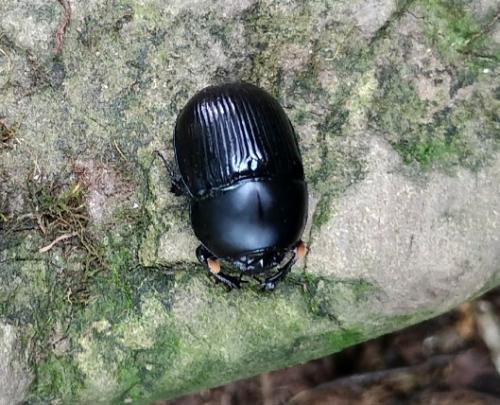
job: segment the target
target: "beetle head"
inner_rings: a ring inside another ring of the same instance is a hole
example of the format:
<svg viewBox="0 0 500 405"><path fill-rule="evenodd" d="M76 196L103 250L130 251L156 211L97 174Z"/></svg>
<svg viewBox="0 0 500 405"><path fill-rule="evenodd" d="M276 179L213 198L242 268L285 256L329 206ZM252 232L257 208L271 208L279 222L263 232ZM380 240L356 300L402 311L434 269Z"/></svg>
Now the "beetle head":
<svg viewBox="0 0 500 405"><path fill-rule="evenodd" d="M252 273L256 274L261 273L276 267L284 261L290 251L289 249L280 250L266 251L256 253L246 254L241 256L232 262L241 271L245 273Z"/></svg>

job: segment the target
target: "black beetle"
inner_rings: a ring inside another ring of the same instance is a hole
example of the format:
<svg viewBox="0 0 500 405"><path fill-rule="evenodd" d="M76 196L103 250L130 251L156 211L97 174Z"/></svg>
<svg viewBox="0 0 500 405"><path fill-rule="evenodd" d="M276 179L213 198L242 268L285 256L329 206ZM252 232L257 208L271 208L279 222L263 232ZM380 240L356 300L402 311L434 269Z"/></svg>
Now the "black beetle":
<svg viewBox="0 0 500 405"><path fill-rule="evenodd" d="M192 97L177 118L174 134L174 147L176 167L172 172L172 191L177 195L186 195L190 200L190 215L193 231L201 243L196 252L198 258L215 278L230 288L239 288L242 274L256 276L284 263L275 274L265 279L260 286L266 290L273 290L279 280L284 278L297 259L305 255L307 249L300 239L307 219L308 195L299 148L294 130L283 109L275 99L265 91L253 85L245 83L227 83L205 88ZM220 272L219 258L232 264L241 272L238 278Z"/></svg>

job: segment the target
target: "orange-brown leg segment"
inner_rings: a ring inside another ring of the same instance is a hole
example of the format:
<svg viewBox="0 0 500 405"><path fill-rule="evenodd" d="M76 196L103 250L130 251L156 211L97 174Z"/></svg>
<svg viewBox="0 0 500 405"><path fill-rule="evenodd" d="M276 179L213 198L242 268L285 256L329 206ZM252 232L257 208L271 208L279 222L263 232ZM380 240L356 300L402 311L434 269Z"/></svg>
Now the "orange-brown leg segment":
<svg viewBox="0 0 500 405"><path fill-rule="evenodd" d="M219 274L220 272L220 264L219 260L211 258L208 258L207 263L209 269L212 274Z"/></svg>
<svg viewBox="0 0 500 405"><path fill-rule="evenodd" d="M218 259L201 244L196 250L196 254L198 259L203 265L207 267L212 277L217 281L222 283L230 290L235 288L238 289L240 288L241 279L236 278L223 273L221 271L220 263Z"/></svg>
<svg viewBox="0 0 500 405"><path fill-rule="evenodd" d="M301 240L296 244L295 252L296 250L296 256L299 260L300 259L304 258L308 251L306 244Z"/></svg>

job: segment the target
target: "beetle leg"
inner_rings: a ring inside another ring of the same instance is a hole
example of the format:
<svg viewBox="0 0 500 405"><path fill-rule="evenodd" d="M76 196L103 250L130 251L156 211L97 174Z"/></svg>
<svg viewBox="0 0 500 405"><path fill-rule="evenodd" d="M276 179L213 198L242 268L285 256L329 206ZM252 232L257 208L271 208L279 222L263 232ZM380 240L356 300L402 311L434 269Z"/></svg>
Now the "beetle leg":
<svg viewBox="0 0 500 405"><path fill-rule="evenodd" d="M175 170L173 165L160 151L156 150L156 154L160 157L169 175L171 182L170 192L171 192L176 196L180 196L187 195L187 191L185 186L179 173Z"/></svg>
<svg viewBox="0 0 500 405"><path fill-rule="evenodd" d="M297 242L295 250L297 258L300 259L304 258L308 251L308 249L305 243L301 240L298 242Z"/></svg>
<svg viewBox="0 0 500 405"><path fill-rule="evenodd" d="M204 246L200 245L196 250L196 254L198 259L203 265L207 267L211 276L217 281L222 283L230 290L235 288L239 289L242 281L241 278L237 278L223 273L220 270L220 262L211 252L207 250Z"/></svg>
<svg viewBox="0 0 500 405"><path fill-rule="evenodd" d="M220 264L217 259L208 259L208 266L210 273L215 279L215 280L220 282L224 284L229 290L234 289L240 289L241 277L237 278L220 272Z"/></svg>
<svg viewBox="0 0 500 405"><path fill-rule="evenodd" d="M284 278L290 271L293 265L296 261L295 255L276 273L272 276L265 279L263 283L261 284L261 288L266 291L270 291L274 290L278 282L284 279Z"/></svg>
<svg viewBox="0 0 500 405"><path fill-rule="evenodd" d="M243 283L248 283L248 281L247 280L243 280L242 277L243 277L243 273L240 273L240 275L238 281L240 284Z"/></svg>
<svg viewBox="0 0 500 405"><path fill-rule="evenodd" d="M199 245L196 250L196 255L200 263L204 265L207 265L208 261L208 259L216 259L216 257L207 249L202 245Z"/></svg>
<svg viewBox="0 0 500 405"><path fill-rule="evenodd" d="M218 281L222 283L227 287L229 291L233 289L239 289L240 287L241 280L223 273L211 273L217 281Z"/></svg>

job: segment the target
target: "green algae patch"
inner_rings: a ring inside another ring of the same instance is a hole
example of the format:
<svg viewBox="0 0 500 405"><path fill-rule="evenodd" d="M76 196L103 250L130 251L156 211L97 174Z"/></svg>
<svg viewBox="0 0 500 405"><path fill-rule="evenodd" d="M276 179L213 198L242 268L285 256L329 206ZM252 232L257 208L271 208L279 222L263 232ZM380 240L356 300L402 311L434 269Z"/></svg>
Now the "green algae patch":
<svg viewBox="0 0 500 405"><path fill-rule="evenodd" d="M326 193L326 194L322 195L316 206L315 210L313 214L313 218L312 220L315 227L320 227L328 222L330 218L331 214L331 203L333 198L330 194Z"/></svg>
<svg viewBox="0 0 500 405"><path fill-rule="evenodd" d="M307 6L296 7L293 11L279 8L275 5L265 5L261 3L256 3L244 11L243 23L246 46L258 50L252 57L252 63L248 72L243 79L268 88L274 96L279 96L283 79L283 64L288 52L293 53L292 45L299 48L309 45L313 36L310 10Z"/></svg>
<svg viewBox="0 0 500 405"><path fill-rule="evenodd" d="M326 339L316 339L339 326L326 317L309 316L310 308L308 301L298 285L292 282L286 283L272 295L265 295L250 288L232 293L226 293L217 286L209 285L201 278L192 276L188 284L178 285L173 296L171 307L179 337L178 345L179 355L174 357L171 369L164 375L176 389L163 393L167 398L199 389L205 386L232 380L235 375L248 376L264 371L303 361L313 353L317 357L323 354L325 349L323 345ZM331 343L327 350L333 351Z"/></svg>
<svg viewBox="0 0 500 405"><path fill-rule="evenodd" d="M400 79L396 78L388 84L389 88L384 92L384 100L388 103L386 109L380 111L379 120L380 126L389 129L393 146L399 152L406 163L418 162L424 169L433 165L444 168L449 168L455 166L462 166L476 170L487 162L493 151L498 150L498 124L489 118L498 115L497 111L500 106L491 94L491 90L487 89L480 83L468 98L457 100L454 109L446 108L435 113L428 119L426 113L427 109L408 85L398 84ZM481 127L481 143L478 138L478 131ZM485 143L491 147L485 148ZM393 98L396 93L397 97Z"/></svg>
<svg viewBox="0 0 500 405"><path fill-rule="evenodd" d="M165 314L164 307L161 301L153 298L144 297L140 305L140 315L135 318L131 317L125 322L116 328L115 333L122 336L120 342L123 345L133 350L149 349L154 345L156 332L158 328L164 328L168 319Z"/></svg>
<svg viewBox="0 0 500 405"><path fill-rule="evenodd" d="M34 403L40 403L57 398L74 398L82 382L82 377L71 358L64 355L67 340L65 333L72 310L67 298L67 292L61 279L65 277L53 267L61 262L56 255L51 256L51 261L45 259L37 250L43 245L43 239L39 237L28 237L13 248L3 250L0 255L2 270L0 274L0 318L6 321L15 323L20 332L20 346L27 355L34 378L31 393L28 397ZM71 264L65 264L68 270L73 270Z"/></svg>
<svg viewBox="0 0 500 405"><path fill-rule="evenodd" d="M156 274L146 272L145 293L137 296L135 309L124 310L117 307L104 318L97 319L98 314L102 314L102 302L95 302L86 307L78 328L72 328L75 373L70 373L75 379L70 386L78 387L77 396L84 402L107 403L120 400L142 401L176 396L243 377L319 357L360 341L366 337L366 331L348 326L340 327L337 320L320 311L312 311L308 292L303 290L300 280L296 278L284 283L274 294L264 294L252 288L230 293L203 276L191 273L181 274L163 280ZM356 296L360 303L373 291L372 287L355 281L343 281L344 287L333 291L346 299ZM51 361L43 364L44 380L55 381L59 378ZM320 286L315 295L324 297L332 291L327 291ZM338 300L328 303L332 307L340 304ZM337 306L339 312L346 311L346 306Z"/></svg>
<svg viewBox="0 0 500 405"><path fill-rule="evenodd" d="M136 305L132 308L120 304L118 290L108 287L100 300L94 293L92 302L77 312L81 314L62 337L69 346L60 353L41 361L37 367L37 397L46 400L80 398L83 403L108 403L112 401L131 399L135 401L177 395L232 379L237 375L252 375L258 372L307 360L312 350L317 357L337 349L340 343L345 345L360 340L359 334L342 331L336 334L329 333L331 321L326 318L320 325L313 319L306 321L310 306L295 282L273 295L264 296L259 292L251 290L235 294L228 294L219 286L214 285L204 277L187 274L165 279L157 274L145 271L145 278L142 282L143 291L159 291L155 294L135 295ZM255 318L256 313L268 315ZM309 334L311 327L316 332ZM328 341L328 350L323 346Z"/></svg>
<svg viewBox="0 0 500 405"><path fill-rule="evenodd" d="M375 70L371 69L362 75L354 88L348 103L347 104L349 115L349 126L352 130L363 129L368 117L369 110L378 87L378 82Z"/></svg>
<svg viewBox="0 0 500 405"><path fill-rule="evenodd" d="M35 382L36 386L36 396L33 396L33 402L38 403L39 398L43 398L45 401L60 400L70 401L74 398L76 398L84 383L84 376L73 360L62 356L52 355L39 366L36 370L36 378Z"/></svg>
<svg viewBox="0 0 500 405"><path fill-rule="evenodd" d="M498 46L490 35L498 18L498 9L491 7L490 11L480 18L474 15L473 11L467 9L467 2L461 1L447 1L427 0L420 3L427 8L427 17L425 23L427 37L430 45L437 49L442 57L447 63L464 66L472 76L476 76L483 68L495 68L500 61L500 50Z"/></svg>
<svg viewBox="0 0 500 405"><path fill-rule="evenodd" d="M311 254L321 236L318 231L335 216L335 203L366 177L368 145L374 136L384 137L416 174L462 166L481 171L499 148L499 84L494 70L498 57L489 36L493 13L475 20L464 2L417 1L379 2L386 12L385 21L375 21L356 7L363 2L224 2L200 8L196 2L82 2L74 5L61 56L52 58L52 37L62 10L56 2L49 7L19 8L15 1L5 0L0 17L0 70L7 64L8 76L0 85L0 319L15 323L35 377L27 403L138 403L168 398L316 358L442 312L437 301L435 310L395 311L399 304L374 281L384 268L369 268L374 273L332 278L316 277L319 269L297 266L273 294L263 294L254 283L229 293L209 279L193 253L198 243L190 228L188 202L171 196L167 171L155 151L172 158L172 134L176 115L193 93L208 84L244 79L263 86L281 101L296 129L312 198ZM76 233L73 237L49 245L59 237ZM488 287L498 284L498 277L490 277ZM352 270L346 257L346 272Z"/></svg>
<svg viewBox="0 0 500 405"><path fill-rule="evenodd" d="M303 276L303 282L306 287L308 301L310 310L314 315L327 318L334 321L342 328L344 324L353 325L362 321L359 315L361 309L366 310L365 306L368 301L373 300L377 300L383 292L381 288L363 279L345 279L331 280L304 273Z"/></svg>
<svg viewBox="0 0 500 405"><path fill-rule="evenodd" d="M150 392L145 392L141 384L149 385L155 380L156 368L168 366L168 359L176 347L174 336L168 332L171 328L168 315L161 301L153 296L143 298L137 311L130 311L117 322L111 323L106 319L91 322L76 343L79 350L74 360L80 371L85 377L85 385L78 394L83 402L107 403L122 398L125 394L135 399L142 399ZM106 387L105 393L101 388ZM92 312L92 307L87 310ZM149 389L154 391L155 387Z"/></svg>
<svg viewBox="0 0 500 405"><path fill-rule="evenodd" d="M490 82L498 81L492 74L498 66L498 56L488 50L499 48L489 36L493 15L486 16L483 21L476 20L466 8L465 3L425 1L412 4L412 14L405 19L406 26L396 27L387 34L394 41L382 41L375 45L379 53L389 53L391 64L379 64L377 74L378 85L370 112L371 126L382 134L400 154L404 162L426 170L432 168L443 169L448 172L460 167L476 170L488 163L492 152L498 150L498 105ZM412 27L411 19L422 18L426 21L423 27ZM417 55L418 48L428 47L427 56ZM394 40L400 41L401 45L396 50ZM412 41L408 40L408 33L412 34Z"/></svg>

